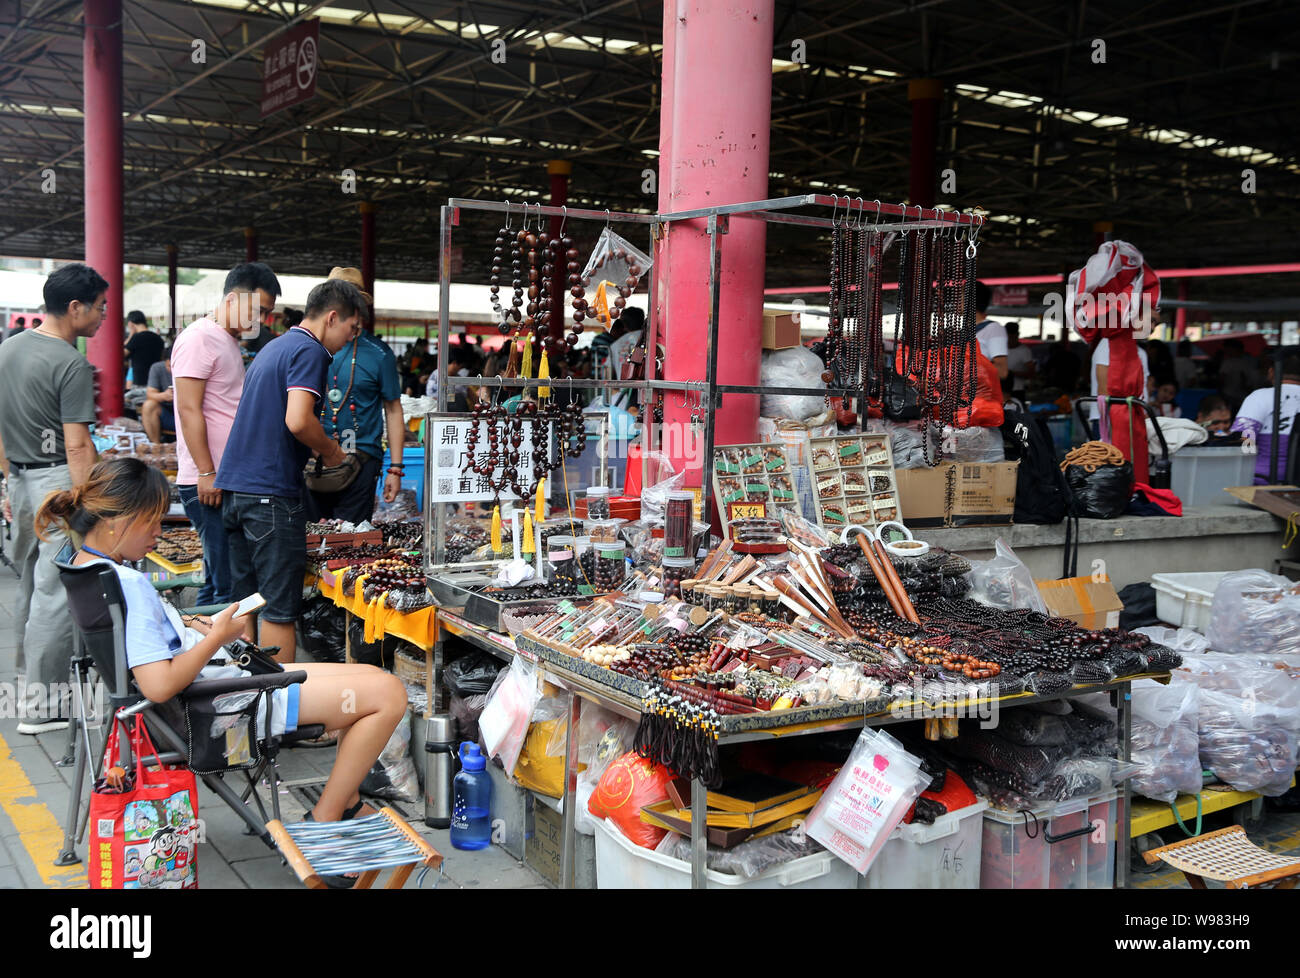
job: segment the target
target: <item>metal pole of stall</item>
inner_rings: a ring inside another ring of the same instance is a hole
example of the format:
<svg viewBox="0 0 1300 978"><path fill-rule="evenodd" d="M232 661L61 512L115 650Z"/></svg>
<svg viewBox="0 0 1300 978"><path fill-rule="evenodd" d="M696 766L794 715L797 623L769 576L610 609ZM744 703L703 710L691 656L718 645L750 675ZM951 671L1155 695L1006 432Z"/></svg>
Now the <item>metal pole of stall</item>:
<svg viewBox="0 0 1300 978"><path fill-rule="evenodd" d="M440 210L439 309L438 360L436 367L438 384L435 408L438 413L445 413L448 400L447 366L449 354L452 228L458 217L458 212L450 205L443 205ZM426 538L425 553L433 555L433 565L441 565L445 560L445 535L446 503L435 503L433 508L432 545ZM426 420L425 453L425 494L426 506L432 494L429 480L434 469L429 456L430 448L429 426Z"/></svg>
<svg viewBox="0 0 1300 978"><path fill-rule="evenodd" d="M1281 343L1281 336L1279 331L1278 343L1274 350L1273 359L1274 381L1273 389L1272 428L1273 434L1270 445L1269 484L1279 484L1279 476L1280 446L1285 428L1281 423L1283 376L1283 349Z"/></svg>
<svg viewBox="0 0 1300 978"><path fill-rule="evenodd" d="M710 404L705 419L705 452L701 464L701 487L703 504L702 511L705 523L712 523L712 494L709 481L703 477L707 467L711 466L714 449L715 427L714 419L720 406L720 397L716 392L720 297L721 258L719 235L726 232L726 218L719 218L718 214L710 213L707 220L709 239L709 313L706 355L706 382Z"/></svg>

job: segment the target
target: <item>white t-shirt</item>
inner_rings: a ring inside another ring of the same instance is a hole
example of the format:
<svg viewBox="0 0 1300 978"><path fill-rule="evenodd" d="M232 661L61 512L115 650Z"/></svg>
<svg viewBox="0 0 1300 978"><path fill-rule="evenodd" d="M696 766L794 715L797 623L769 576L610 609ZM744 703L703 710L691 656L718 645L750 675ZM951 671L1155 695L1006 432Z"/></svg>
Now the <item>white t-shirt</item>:
<svg viewBox="0 0 1300 978"><path fill-rule="evenodd" d="M1004 325L996 321L986 319L982 324L978 324L976 337L982 354L991 361L998 357L1008 356L1007 334Z"/></svg>
<svg viewBox="0 0 1300 978"><path fill-rule="evenodd" d="M610 344L610 357L609 362L615 378L619 377L622 364L627 353L638 344L644 331L639 329L626 334Z"/></svg>
<svg viewBox="0 0 1300 978"><path fill-rule="evenodd" d="M1096 368L1103 365L1109 366L1109 339L1103 338L1096 347L1089 370L1090 378L1090 394L1095 397L1099 395L1098 382ZM1142 371L1142 390L1144 395L1147 390L1149 374L1149 368L1147 352L1139 346L1137 349ZM1095 402L1091 402L1089 406L1089 413L1090 419L1096 419L1100 416Z"/></svg>
<svg viewBox="0 0 1300 978"><path fill-rule="evenodd" d="M1274 392L1272 387L1255 390L1245 398L1237 414L1237 418L1256 422L1259 426L1258 433L1269 435L1273 434L1273 402ZM1280 418L1283 434L1289 434L1291 421L1300 410L1300 384L1283 381Z"/></svg>
<svg viewBox="0 0 1300 978"><path fill-rule="evenodd" d="M1022 369L1034 360L1032 352L1026 343L1021 343L1015 347L1009 347L1007 351L1007 365L1013 381L1013 390L1017 392L1024 392L1026 385L1026 378L1015 376L1014 372Z"/></svg>

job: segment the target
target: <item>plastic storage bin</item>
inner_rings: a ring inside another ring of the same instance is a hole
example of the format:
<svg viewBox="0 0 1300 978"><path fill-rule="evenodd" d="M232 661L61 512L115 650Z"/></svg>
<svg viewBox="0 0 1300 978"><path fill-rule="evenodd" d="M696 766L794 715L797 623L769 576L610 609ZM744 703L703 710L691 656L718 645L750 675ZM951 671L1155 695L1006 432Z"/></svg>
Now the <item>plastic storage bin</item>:
<svg viewBox="0 0 1300 978"><path fill-rule="evenodd" d="M980 883L982 889L1110 889L1114 884L1118 793L1113 790L1102 795L1071 800L1021 813L990 809L984 812Z"/></svg>
<svg viewBox="0 0 1300 978"><path fill-rule="evenodd" d="M1178 627L1186 627L1204 633L1209 627L1214 590L1228 571L1217 572L1161 573L1153 574L1151 579L1156 595L1156 614L1163 621Z"/></svg>
<svg viewBox="0 0 1300 978"><path fill-rule="evenodd" d="M1252 486L1257 455L1243 453L1240 446L1209 447L1202 445L1182 448L1172 456L1171 489L1182 501L1184 505L1215 505L1242 504L1241 500L1223 491L1225 487Z"/></svg>
<svg viewBox="0 0 1300 978"><path fill-rule="evenodd" d="M422 513L424 506L424 492L425 448L421 446L405 446L403 453L404 474L401 479L401 489L415 489L417 503ZM390 454L387 448L384 452L376 493L378 498L382 498L384 481L390 462Z"/></svg>
<svg viewBox="0 0 1300 978"><path fill-rule="evenodd" d="M981 799L976 804L940 817L932 825L902 824L895 828L860 883L862 889L979 889L981 880L982 816L989 804Z"/></svg>
<svg viewBox="0 0 1300 978"><path fill-rule="evenodd" d="M611 889L689 889L691 885L691 866L689 862L671 858L633 844L608 820L598 820L595 836L597 887ZM857 874L848 864L828 852L821 852L777 866L750 879L709 870L707 874L707 885L712 888L741 889L853 889L857 882Z"/></svg>

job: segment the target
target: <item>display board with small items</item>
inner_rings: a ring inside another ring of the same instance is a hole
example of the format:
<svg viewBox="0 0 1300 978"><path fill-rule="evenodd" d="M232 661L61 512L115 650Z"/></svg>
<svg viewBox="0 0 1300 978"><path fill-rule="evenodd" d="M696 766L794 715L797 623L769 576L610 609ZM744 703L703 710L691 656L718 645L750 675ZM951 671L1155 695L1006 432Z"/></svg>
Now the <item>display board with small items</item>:
<svg viewBox="0 0 1300 978"><path fill-rule="evenodd" d="M817 511L819 524L829 530L839 530L850 525L873 526L899 517L900 508L889 437L885 434L855 434L811 439L812 475L818 499Z"/></svg>
<svg viewBox="0 0 1300 978"><path fill-rule="evenodd" d="M762 504L764 511L743 514L753 516L765 515L777 509L799 510L791 467L783 445L775 443L760 443L716 447L714 451L713 479L715 496L722 514L729 515L733 503L743 510L743 504Z"/></svg>

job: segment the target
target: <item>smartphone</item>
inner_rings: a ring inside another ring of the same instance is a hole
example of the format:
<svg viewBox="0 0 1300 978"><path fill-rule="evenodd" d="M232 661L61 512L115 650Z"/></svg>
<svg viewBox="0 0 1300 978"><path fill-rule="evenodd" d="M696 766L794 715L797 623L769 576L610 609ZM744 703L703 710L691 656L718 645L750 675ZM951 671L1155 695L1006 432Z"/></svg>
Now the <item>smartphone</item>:
<svg viewBox="0 0 1300 978"><path fill-rule="evenodd" d="M233 617L238 618L257 610L264 606L266 602L265 598L259 593L255 593L240 601Z"/></svg>

